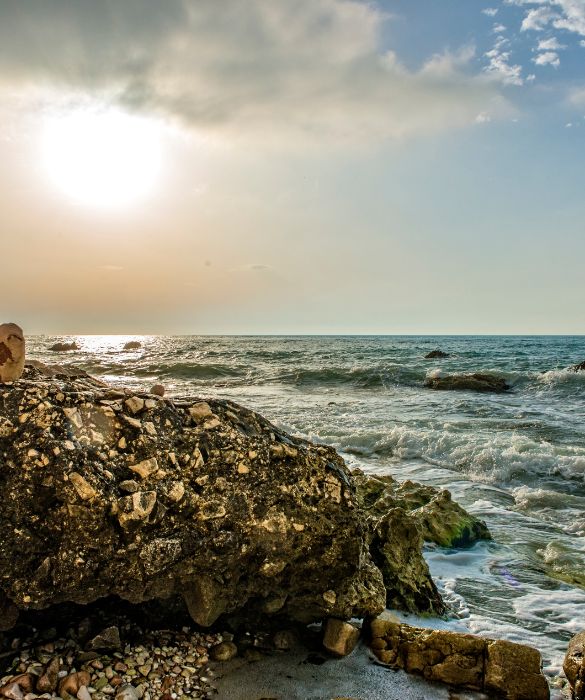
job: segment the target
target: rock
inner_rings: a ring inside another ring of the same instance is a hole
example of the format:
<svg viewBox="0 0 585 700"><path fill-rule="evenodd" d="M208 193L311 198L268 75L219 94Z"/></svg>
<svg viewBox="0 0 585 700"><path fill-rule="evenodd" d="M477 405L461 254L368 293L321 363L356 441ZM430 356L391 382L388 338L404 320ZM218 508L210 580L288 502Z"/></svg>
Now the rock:
<svg viewBox="0 0 585 700"><path fill-rule="evenodd" d="M34 676L30 673L24 673L12 678L10 682L17 684L23 693L29 693L33 692L34 688Z"/></svg>
<svg viewBox="0 0 585 700"><path fill-rule="evenodd" d="M563 669L571 687L573 700L585 700L585 630L573 636L570 641L563 665Z"/></svg>
<svg viewBox="0 0 585 700"><path fill-rule="evenodd" d="M23 331L19 326L13 323L5 323L0 325L0 383L12 382L20 379L23 373L25 365L25 340Z"/></svg>
<svg viewBox="0 0 585 700"><path fill-rule="evenodd" d="M127 342L126 342L123 349L125 350L129 350L140 349L142 346L141 342L137 341L129 341Z"/></svg>
<svg viewBox="0 0 585 700"><path fill-rule="evenodd" d="M230 641L224 641L212 647L210 651L210 658L215 661L222 662L228 661L237 656L238 650L236 644Z"/></svg>
<svg viewBox="0 0 585 700"><path fill-rule="evenodd" d="M282 651L287 651L295 647L299 643L298 637L294 630L290 629L284 629L276 632L273 636L272 642L275 649Z"/></svg>
<svg viewBox="0 0 585 700"><path fill-rule="evenodd" d="M67 343L65 342L57 342L50 347L49 350L55 352L62 352L75 351L80 349L76 342L71 342Z"/></svg>
<svg viewBox="0 0 585 700"><path fill-rule="evenodd" d="M39 609L65 602L87 604L112 595L135 604L156 599L174 605L182 598L195 621L208 627L220 616L244 610L251 615L273 615L306 623L332 617L347 619L380 613L387 597L382 574L370 552L371 534L349 470L335 450L288 436L259 415L230 401L191 399L155 402L148 410L148 419L156 428L153 436L139 420L129 424L124 403L129 395L85 376L71 377L56 371L49 379L39 367L26 367L22 379L0 391L0 421L13 427L0 433L0 475L3 486L3 507L0 511L0 564L12 573L0 581L0 624L15 624L14 610ZM424 562L421 551L395 537L393 544L408 550L408 558ZM431 607L421 593L417 601L425 611ZM129 480L140 484L136 491L128 492ZM266 601L278 601L277 608L264 609ZM243 462L250 471L237 472Z"/></svg>
<svg viewBox="0 0 585 700"><path fill-rule="evenodd" d="M91 700L92 697L88 689L85 685L82 685L79 689L77 693L77 696L78 700Z"/></svg>
<svg viewBox="0 0 585 700"><path fill-rule="evenodd" d="M145 406L145 400L137 396L133 396L125 400L124 404L129 411L134 415L144 410Z"/></svg>
<svg viewBox="0 0 585 700"><path fill-rule="evenodd" d="M473 374L455 375L449 375L441 377L429 377L425 382L426 387L436 390L449 390L472 391L487 393L503 393L507 391L511 388L504 379L496 375L485 373L471 373Z"/></svg>
<svg viewBox="0 0 585 700"><path fill-rule="evenodd" d="M575 372L585 371L585 361L582 362L573 366L571 369Z"/></svg>
<svg viewBox="0 0 585 700"><path fill-rule="evenodd" d="M509 642L492 640L449 631L417 628L387 620L377 619L370 622L370 646L380 661L394 668L421 675L426 679L468 689L491 693L510 700L548 700L550 695L548 684L541 671L541 661L539 652L533 648Z"/></svg>
<svg viewBox="0 0 585 700"><path fill-rule="evenodd" d="M425 355L425 359L437 359L446 358L450 356L449 354L439 349L437 349L432 351Z"/></svg>
<svg viewBox="0 0 585 700"><path fill-rule="evenodd" d="M346 656L352 652L356 646L360 636L360 630L349 623L335 618L329 618L326 623L323 641L323 645L327 651L336 656L341 657Z"/></svg>
<svg viewBox="0 0 585 700"><path fill-rule="evenodd" d="M59 695L64 699L67 693L75 698L81 686L90 686L90 674L86 671L78 671L80 672L75 672L68 675L61 680L59 684Z"/></svg>
<svg viewBox="0 0 585 700"><path fill-rule="evenodd" d="M127 684L119 687L117 692L115 696L115 700L139 700L140 696L138 694L136 690L132 685Z"/></svg>
<svg viewBox="0 0 585 700"><path fill-rule="evenodd" d="M37 681L37 691L41 693L53 693L57 687L58 675L60 668L60 661L58 657L54 657L46 666L42 674Z"/></svg>
<svg viewBox="0 0 585 700"><path fill-rule="evenodd" d="M155 395L158 396L163 397L165 393L165 388L164 386L160 384L156 384L150 389L150 393Z"/></svg>
<svg viewBox="0 0 585 700"><path fill-rule="evenodd" d="M115 651L121 649L121 643L119 629L115 626L110 626L101 632L86 644L86 651Z"/></svg>
<svg viewBox="0 0 585 700"><path fill-rule="evenodd" d="M9 698L11 700L23 700L24 694L20 687L17 683L13 682L9 682L0 688L0 695L5 698Z"/></svg>

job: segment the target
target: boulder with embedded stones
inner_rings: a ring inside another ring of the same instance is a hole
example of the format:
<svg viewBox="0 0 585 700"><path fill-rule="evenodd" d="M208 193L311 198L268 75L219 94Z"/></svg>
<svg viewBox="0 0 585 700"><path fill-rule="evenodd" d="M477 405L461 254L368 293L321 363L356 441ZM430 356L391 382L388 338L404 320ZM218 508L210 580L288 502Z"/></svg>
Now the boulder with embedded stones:
<svg viewBox="0 0 585 700"><path fill-rule="evenodd" d="M23 331L19 326L13 323L4 323L0 325L0 383L11 382L17 381L23 374L25 363L25 340Z"/></svg>

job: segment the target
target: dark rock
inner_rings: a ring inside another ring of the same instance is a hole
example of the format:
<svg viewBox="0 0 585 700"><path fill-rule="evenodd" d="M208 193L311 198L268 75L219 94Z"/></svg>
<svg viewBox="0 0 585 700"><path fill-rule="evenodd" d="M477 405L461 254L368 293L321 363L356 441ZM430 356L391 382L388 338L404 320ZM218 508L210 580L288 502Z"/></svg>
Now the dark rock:
<svg viewBox="0 0 585 700"><path fill-rule="evenodd" d="M157 396L163 397L165 393L165 388L164 386L160 384L156 384L150 389L150 393Z"/></svg>
<svg viewBox="0 0 585 700"><path fill-rule="evenodd" d="M210 658L215 661L222 662L229 661L238 655L238 649L236 644L230 641L225 641L213 646L210 650Z"/></svg>
<svg viewBox="0 0 585 700"><path fill-rule="evenodd" d="M124 346L124 350L131 350L138 349L142 347L142 344L138 341L128 341L130 342L126 342Z"/></svg>
<svg viewBox="0 0 585 700"><path fill-rule="evenodd" d="M575 372L585 371L585 361L582 362L573 366L572 369Z"/></svg>
<svg viewBox="0 0 585 700"><path fill-rule="evenodd" d="M105 629L87 643L86 648L87 651L115 651L121 648L121 643L119 630L117 626L112 626Z"/></svg>
<svg viewBox="0 0 585 700"><path fill-rule="evenodd" d="M50 347L49 350L55 352L63 352L79 350L79 346L74 342L67 343L65 342L57 342Z"/></svg>
<svg viewBox="0 0 585 700"><path fill-rule="evenodd" d="M442 377L429 377L425 382L426 387L436 390L472 391L486 393L503 393L507 391L511 388L504 379L496 375L485 373L472 373L474 374L454 375L449 375Z"/></svg>
<svg viewBox="0 0 585 700"><path fill-rule="evenodd" d="M426 355L425 354L425 359L435 359L446 358L450 356L449 353L447 353L439 349L437 349L430 352Z"/></svg>
<svg viewBox="0 0 585 700"><path fill-rule="evenodd" d="M58 675L60 668L60 661L58 657L54 657L45 667L37 682L37 691L41 693L54 692L57 686L58 679Z"/></svg>
<svg viewBox="0 0 585 700"><path fill-rule="evenodd" d="M421 675L428 680L488 693L511 700L548 700L550 695L548 684L542 673L540 652L530 647L505 641L492 640L449 631L417 628L387 620L377 619L370 623L370 645L378 659L391 667Z"/></svg>
<svg viewBox="0 0 585 700"><path fill-rule="evenodd" d="M585 631L577 634L572 637L569 643L568 649L564 660L563 669L571 687L573 700L585 700Z"/></svg>

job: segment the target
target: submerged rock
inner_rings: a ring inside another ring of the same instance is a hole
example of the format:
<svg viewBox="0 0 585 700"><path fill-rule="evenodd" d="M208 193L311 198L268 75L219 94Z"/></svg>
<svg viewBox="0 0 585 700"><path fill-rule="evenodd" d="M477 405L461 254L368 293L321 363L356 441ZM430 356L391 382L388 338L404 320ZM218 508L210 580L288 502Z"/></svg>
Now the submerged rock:
<svg viewBox="0 0 585 700"><path fill-rule="evenodd" d="M576 372L585 371L585 361L582 362L573 366L571 369Z"/></svg>
<svg viewBox="0 0 585 700"><path fill-rule="evenodd" d="M68 343L64 342L57 342L50 347L49 350L55 352L63 352L79 350L80 349L76 342L72 342Z"/></svg>
<svg viewBox="0 0 585 700"><path fill-rule="evenodd" d="M0 386L0 474L4 503L0 516L0 564L11 574L0 582L0 625L13 625L18 610L41 609L62 602L88 603L110 595L132 602L182 597L194 621L210 626L220 615L243 609L281 615L304 622L334 617L345 619L377 615L384 607L386 595L382 574L369 551L373 535L356 494L350 472L335 450L288 436L259 415L229 401L185 399L172 401L109 387L86 376L74 378L38 367L27 367L23 379L11 385ZM390 541L405 562L425 564L419 548L400 538L395 512L377 528L377 539ZM428 591L407 603L422 611L441 603L427 571ZM385 569L388 585L394 585Z"/></svg>
<svg viewBox="0 0 585 700"><path fill-rule="evenodd" d="M425 359L439 359L446 358L450 356L449 353L447 353L439 349L437 349L432 351L425 355Z"/></svg>
<svg viewBox="0 0 585 700"><path fill-rule="evenodd" d="M429 377L425 382L426 387L436 390L453 390L498 393L503 393L507 391L511 388L504 379L496 375L485 373L471 373L473 374L451 375L436 377Z"/></svg>
<svg viewBox="0 0 585 700"><path fill-rule="evenodd" d="M5 323L0 325L0 383L11 382L18 380L23 374L25 363L25 340L23 331L19 326L13 323Z"/></svg>
<svg viewBox="0 0 585 700"><path fill-rule="evenodd" d="M370 623L371 647L380 661L392 667L421 675L427 680L441 682L454 686L485 692L511 700L548 700L550 696L548 684L541 670L541 654L534 648L506 641L494 640L448 631L417 628L387 620L377 619Z"/></svg>
<svg viewBox="0 0 585 700"><path fill-rule="evenodd" d="M571 687L572 695L573 700L585 700L585 631L574 635L570 641L563 665L563 669Z"/></svg>

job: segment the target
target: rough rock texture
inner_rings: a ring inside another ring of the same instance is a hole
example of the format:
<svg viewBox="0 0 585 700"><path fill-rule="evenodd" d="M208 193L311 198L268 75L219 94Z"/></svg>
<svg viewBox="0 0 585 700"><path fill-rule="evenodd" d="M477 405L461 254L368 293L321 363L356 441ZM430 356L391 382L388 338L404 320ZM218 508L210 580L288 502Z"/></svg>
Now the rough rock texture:
<svg viewBox="0 0 585 700"><path fill-rule="evenodd" d="M304 622L331 617L346 618L376 615L383 609L386 596L382 575L369 552L371 537L347 467L333 449L289 437L258 415L229 401L171 400L110 388L87 376L39 366L26 368L24 378L11 385L0 385L0 486L3 496L0 549L0 624L6 628L14 624L18 610L39 609L61 602L87 603L111 595L133 602L182 596L195 622L211 625L222 614L241 609L284 615ZM424 564L420 550L391 531L393 546L405 548L411 558ZM440 603L428 577L432 605ZM431 605L421 596L419 610Z"/></svg>
<svg viewBox="0 0 585 700"><path fill-rule="evenodd" d="M425 354L425 359L439 359L446 358L450 356L449 353L447 353L439 349L429 352L426 356Z"/></svg>
<svg viewBox="0 0 585 700"><path fill-rule="evenodd" d="M355 649L360 636L360 630L351 624L334 618L327 619L324 632L323 643L324 648L332 654L339 657L344 657L351 653Z"/></svg>
<svg viewBox="0 0 585 700"><path fill-rule="evenodd" d="M530 647L500 640L492 640L454 632L418 628L379 619L370 623L371 647L380 661L394 668L398 668L424 676L428 680L442 682L451 685L485 692L513 700L548 700L550 696L548 684L541 671L541 657L538 651Z"/></svg>
<svg viewBox="0 0 585 700"><path fill-rule="evenodd" d="M473 391L485 393L503 393L509 390L510 387L503 378L491 374L483 373L471 373L473 374L455 375L449 375L441 377L429 377L425 382L426 387L437 390L450 390Z"/></svg>
<svg viewBox="0 0 585 700"><path fill-rule="evenodd" d="M25 364L25 343L24 334L21 328L17 325L13 323L5 323L0 325L0 383L16 381L22 376Z"/></svg>
<svg viewBox="0 0 585 700"><path fill-rule="evenodd" d="M563 669L571 687L573 700L585 700L585 631L574 635L570 641L563 665Z"/></svg>
<svg viewBox="0 0 585 700"><path fill-rule="evenodd" d="M473 544L479 540L492 539L488 529L484 522L466 511L451 499L450 491L419 484L411 481L399 482L389 475L375 476L366 475L359 470L353 470L353 475L358 491L358 497L363 507L370 517L382 517L394 508L399 507L408 512L408 517L416 522L425 541L432 542L444 547L465 547Z"/></svg>

